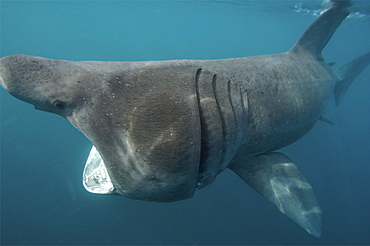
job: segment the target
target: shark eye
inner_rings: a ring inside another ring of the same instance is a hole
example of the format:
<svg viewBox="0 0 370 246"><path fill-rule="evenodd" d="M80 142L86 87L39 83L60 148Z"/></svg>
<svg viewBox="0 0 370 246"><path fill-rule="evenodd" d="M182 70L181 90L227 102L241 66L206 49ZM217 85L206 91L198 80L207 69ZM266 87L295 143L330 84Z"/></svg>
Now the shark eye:
<svg viewBox="0 0 370 246"><path fill-rule="evenodd" d="M62 102L58 100L57 100L53 102L53 105L59 109L63 109L65 106L66 105Z"/></svg>

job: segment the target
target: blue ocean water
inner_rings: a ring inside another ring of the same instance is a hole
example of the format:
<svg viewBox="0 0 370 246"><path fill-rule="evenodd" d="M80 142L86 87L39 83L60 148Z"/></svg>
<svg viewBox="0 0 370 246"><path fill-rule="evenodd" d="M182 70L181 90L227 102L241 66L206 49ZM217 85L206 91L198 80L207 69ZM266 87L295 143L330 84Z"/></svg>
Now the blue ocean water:
<svg viewBox="0 0 370 246"><path fill-rule="evenodd" d="M82 171L91 146L88 140L68 122L59 116L35 110L32 106L13 98L1 88L1 244L264 244L370 244L370 113L370 68L366 69L351 86L339 108L329 105L328 112L336 122L334 126L320 122L302 139L281 151L293 159L313 186L323 211L324 229L321 239L313 238L282 214L230 171L220 174L213 184L197 192L192 199L164 204L137 201L118 196L93 195L85 191L82 185ZM57 59L123 61L176 59L214 59L278 53L289 49L313 20L317 2L289 1L38 1L1 1L1 57L13 54L28 54ZM337 67L370 50L370 19L367 14L370 7L370 1L354 1L361 14L345 20L323 52L326 62L335 61Z"/></svg>

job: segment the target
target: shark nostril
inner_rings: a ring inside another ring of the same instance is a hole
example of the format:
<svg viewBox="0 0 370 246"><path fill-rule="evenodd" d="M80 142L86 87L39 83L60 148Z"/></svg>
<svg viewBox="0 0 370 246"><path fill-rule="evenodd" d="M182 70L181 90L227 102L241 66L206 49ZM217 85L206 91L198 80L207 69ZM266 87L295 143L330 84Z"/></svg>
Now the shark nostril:
<svg viewBox="0 0 370 246"><path fill-rule="evenodd" d="M62 102L58 100L57 100L53 102L53 105L59 109L64 109L65 108L65 104Z"/></svg>

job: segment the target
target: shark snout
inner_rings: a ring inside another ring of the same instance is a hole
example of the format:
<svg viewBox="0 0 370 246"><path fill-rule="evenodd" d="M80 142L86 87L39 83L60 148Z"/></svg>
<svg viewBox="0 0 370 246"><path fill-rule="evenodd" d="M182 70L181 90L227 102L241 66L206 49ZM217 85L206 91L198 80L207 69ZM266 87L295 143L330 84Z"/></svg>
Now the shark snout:
<svg viewBox="0 0 370 246"><path fill-rule="evenodd" d="M34 97L38 95L34 93L35 86L34 79L32 79L33 71L27 70L27 63L24 62L24 56L20 55L13 55L0 58L0 85L9 93L13 96L25 102L33 104Z"/></svg>
<svg viewBox="0 0 370 246"><path fill-rule="evenodd" d="M2 86L5 90L9 91L8 90L4 82L2 81L4 81L2 77L1 78L1 73L0 76L0 82L1 88Z"/></svg>
<svg viewBox="0 0 370 246"><path fill-rule="evenodd" d="M8 89L5 83L5 77L4 79L6 71L4 65L3 66L2 62L4 58L1 58L0 61L0 83L1 87L2 87L6 90L8 91Z"/></svg>

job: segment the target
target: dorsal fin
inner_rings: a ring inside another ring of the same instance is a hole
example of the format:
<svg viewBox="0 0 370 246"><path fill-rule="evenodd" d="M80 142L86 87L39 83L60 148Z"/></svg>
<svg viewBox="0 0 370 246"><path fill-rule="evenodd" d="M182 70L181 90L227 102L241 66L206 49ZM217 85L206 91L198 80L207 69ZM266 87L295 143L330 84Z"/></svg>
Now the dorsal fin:
<svg viewBox="0 0 370 246"><path fill-rule="evenodd" d="M344 19L348 16L350 12L347 8L352 5L350 0L334 0L332 6L332 7L315 20L307 29L303 34L298 41L291 50L291 52L299 53L300 52L308 52L318 59L323 60L321 52L332 36L335 31Z"/></svg>

